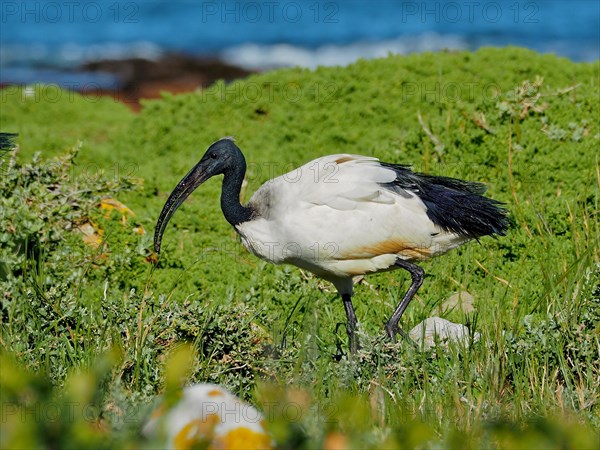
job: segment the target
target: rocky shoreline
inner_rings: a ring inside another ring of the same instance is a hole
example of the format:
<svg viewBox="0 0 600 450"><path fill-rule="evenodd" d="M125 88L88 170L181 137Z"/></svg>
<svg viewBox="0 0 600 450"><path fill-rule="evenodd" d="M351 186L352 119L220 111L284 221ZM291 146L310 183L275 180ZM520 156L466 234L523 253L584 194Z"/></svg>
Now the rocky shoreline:
<svg viewBox="0 0 600 450"><path fill-rule="evenodd" d="M115 79L111 86L101 86L96 83L80 83L74 82L68 84L64 87L87 95L102 96L108 96L124 103L134 111L138 111L141 107L140 100L146 99L160 98L161 92L180 93L193 91L199 88L206 88L218 80L222 79L226 81L243 78L254 72L228 64L216 58L208 57L198 57L181 54L171 53L154 60L138 58L101 60L87 63L73 70L68 70L68 75L75 77L82 74L94 74L107 75ZM5 83L3 87L21 83ZM40 78L39 83L50 82Z"/></svg>

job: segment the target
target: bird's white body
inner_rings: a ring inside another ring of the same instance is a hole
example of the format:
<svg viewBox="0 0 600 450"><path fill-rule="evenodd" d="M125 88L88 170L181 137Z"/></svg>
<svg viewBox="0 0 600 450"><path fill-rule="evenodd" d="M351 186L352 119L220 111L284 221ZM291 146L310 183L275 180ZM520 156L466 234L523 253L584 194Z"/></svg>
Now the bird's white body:
<svg viewBox="0 0 600 450"><path fill-rule="evenodd" d="M247 249L261 258L278 264L289 263L310 271L319 276L332 282L341 294L352 294L352 276L392 269L398 258L410 261L424 260L444 253L468 241L468 237L441 229L428 217L426 204L411 190L390 190L381 185L395 181L397 174L393 169L382 165L377 158L345 154L337 154L316 159L293 171L268 181L257 190L248 203L258 214L255 219L239 224L235 227Z"/></svg>

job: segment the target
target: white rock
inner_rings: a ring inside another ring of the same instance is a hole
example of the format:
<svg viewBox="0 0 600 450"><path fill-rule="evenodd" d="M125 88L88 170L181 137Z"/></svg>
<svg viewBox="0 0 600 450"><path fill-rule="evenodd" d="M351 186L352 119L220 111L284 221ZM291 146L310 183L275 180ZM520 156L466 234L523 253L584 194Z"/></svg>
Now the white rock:
<svg viewBox="0 0 600 450"><path fill-rule="evenodd" d="M438 317L429 317L409 331L409 336L421 348L428 349L436 345L436 338L439 343L447 346L448 342L462 342L463 345L468 346L470 338L469 335L469 329L464 325L451 322L445 319ZM479 340L480 335L476 332L473 338L475 342Z"/></svg>

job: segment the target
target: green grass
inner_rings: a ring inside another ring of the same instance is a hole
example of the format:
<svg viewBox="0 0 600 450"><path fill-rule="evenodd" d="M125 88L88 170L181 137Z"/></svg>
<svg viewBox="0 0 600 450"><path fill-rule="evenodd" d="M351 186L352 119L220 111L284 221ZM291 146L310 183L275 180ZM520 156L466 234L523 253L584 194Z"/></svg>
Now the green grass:
<svg viewBox="0 0 600 450"><path fill-rule="evenodd" d="M355 446L375 448L594 447L600 425L600 299L598 121L600 110L599 63L583 64L515 48L456 53L434 53L358 62L346 68L290 69L261 74L227 85L220 83L208 90L149 101L138 116L111 100L94 101L69 93L51 96L47 87L37 86L38 97L25 97L19 88L2 91L0 117L2 131L18 132L20 148L13 169L4 158L0 209L2 357L2 446L86 447L137 445L139 425L150 409L155 395L165 389L164 369L170 352L179 342L191 342L196 353L188 382L219 382L264 409L281 448L322 447L337 437ZM491 197L507 203L515 223L506 237L486 238L423 265L428 277L401 321L406 330L433 314L468 325L482 337L466 349L457 344L420 352L403 343L391 344L385 339L382 326L409 284L403 271L370 276L356 288L355 302L364 348L354 359L347 359L343 306L329 285L295 268L269 265L246 253L221 213L218 201L220 183L215 179L203 186L174 216L165 234L159 265L152 266L151 234L168 193L215 139L234 134L249 163L247 197L264 181L321 155L343 152L373 155L390 162L409 164L421 171L487 183ZM476 297L474 314L439 309L449 295L464 289ZM106 213L97 206L103 197L115 197L136 213L125 221L119 212ZM103 232L99 248L86 246L78 229L86 223ZM83 141L74 161L61 156ZM42 157L30 162L36 150Z"/></svg>

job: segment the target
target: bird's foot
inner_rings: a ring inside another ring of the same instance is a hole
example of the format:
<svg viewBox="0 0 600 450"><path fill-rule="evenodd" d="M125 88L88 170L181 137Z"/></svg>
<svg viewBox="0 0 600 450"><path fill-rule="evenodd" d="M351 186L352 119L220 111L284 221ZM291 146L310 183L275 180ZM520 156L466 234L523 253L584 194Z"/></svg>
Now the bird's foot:
<svg viewBox="0 0 600 450"><path fill-rule="evenodd" d="M386 333L393 343L396 343L396 336L399 334L405 340L411 344L416 347L417 345L403 329L397 325L393 326L395 325L388 323L385 326Z"/></svg>
<svg viewBox="0 0 600 450"><path fill-rule="evenodd" d="M346 328L348 340L348 346L350 355L355 355L362 348L359 341L356 324L354 326L350 326L346 325ZM342 341L338 338L336 338L336 345L338 350L337 354L334 358L339 361L341 358L347 354L342 348L343 346ZM337 334L338 327L343 325L342 323L338 323L336 327L336 336Z"/></svg>

